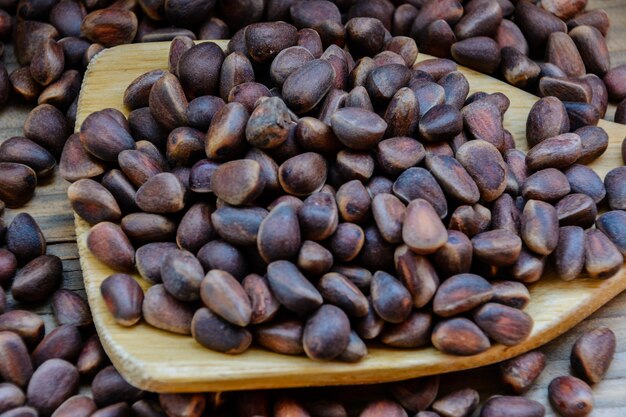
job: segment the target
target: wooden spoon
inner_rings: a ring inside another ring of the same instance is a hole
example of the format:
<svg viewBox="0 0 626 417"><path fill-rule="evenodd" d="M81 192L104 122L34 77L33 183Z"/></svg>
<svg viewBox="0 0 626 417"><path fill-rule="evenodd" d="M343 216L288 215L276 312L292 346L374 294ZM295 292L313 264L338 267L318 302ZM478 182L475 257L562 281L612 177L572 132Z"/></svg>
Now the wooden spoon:
<svg viewBox="0 0 626 417"><path fill-rule="evenodd" d="M530 287L532 301L525 311L533 317L535 324L531 335L525 342L513 347L496 345L480 355L466 357L445 355L431 347L414 350L402 350L370 345L368 356L359 363L315 362L303 356L284 356L254 347L242 355L232 356L211 351L200 346L189 336L181 336L163 332L143 323L130 328L124 328L116 324L107 310L100 294L100 283L114 271L95 259L86 247L86 239L89 225L76 216L76 232L85 285L95 324L104 348L115 366L130 383L145 390L161 392L215 391L324 385L357 384L383 382L473 368L505 360L542 345L570 329L626 288L626 266L608 280L595 280L583 277L569 283L547 275ZM87 115L100 109L112 107L128 113L123 104L123 93L130 82L146 71L168 68L169 43L146 43L121 46L106 50L93 59L85 75L78 104L77 131ZM511 104L504 121L505 126L513 135L519 149L526 150L525 127L528 111L538 98L498 80L466 68L458 67L469 80L471 91L502 92L510 98ZM609 147L605 154L590 166L603 178L610 169L622 165L620 144L626 135L626 127L602 120L599 124L610 135ZM418 61L433 58L420 53ZM150 285L138 276L138 280L145 288ZM223 49L228 41L216 41Z"/></svg>

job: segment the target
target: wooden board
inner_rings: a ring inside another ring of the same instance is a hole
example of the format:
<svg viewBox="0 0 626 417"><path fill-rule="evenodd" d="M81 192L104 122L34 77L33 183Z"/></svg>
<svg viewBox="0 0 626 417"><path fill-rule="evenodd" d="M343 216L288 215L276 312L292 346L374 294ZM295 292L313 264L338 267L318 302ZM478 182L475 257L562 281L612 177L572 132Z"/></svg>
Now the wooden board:
<svg viewBox="0 0 626 417"><path fill-rule="evenodd" d="M76 233L87 294L99 335L110 358L126 379L134 385L151 391L172 392L288 387L381 382L476 367L500 361L537 347L551 340L572 327L626 288L626 267L610 280L577 279L574 283L547 277L531 287L532 300L526 311L533 317L535 324L531 337L516 347L495 346L484 353L470 358L445 355L432 348L413 350L400 350L384 348L371 348L368 356L358 364L326 363L315 362L303 357L289 357L254 348L241 355L233 356L217 353L201 347L190 337L174 335L155 329L144 323L128 329L114 323L101 298L99 288L103 279L114 272L94 258L85 246L89 225L76 217ZM106 50L92 61L85 77L79 103L77 129L88 114L99 109L114 107L126 112L122 103L123 92L131 81L146 71L167 67L168 42L122 46ZM527 149L524 134L528 111L537 98L507 84L465 68L460 68L470 82L471 91L503 92L511 99L511 106L505 117L505 127L511 131L520 149ZM620 151L621 141L626 135L626 126L603 121L599 124L609 133L610 145L604 156L591 165L602 177L612 168L622 164ZM431 58L420 53L419 60ZM143 286L148 284L138 277Z"/></svg>

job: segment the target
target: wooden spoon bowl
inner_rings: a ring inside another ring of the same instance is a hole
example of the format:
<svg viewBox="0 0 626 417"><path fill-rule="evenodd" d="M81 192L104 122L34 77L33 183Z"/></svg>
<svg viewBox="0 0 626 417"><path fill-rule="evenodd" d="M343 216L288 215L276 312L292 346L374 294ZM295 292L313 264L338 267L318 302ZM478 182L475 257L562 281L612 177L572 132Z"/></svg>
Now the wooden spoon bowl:
<svg viewBox="0 0 626 417"><path fill-rule="evenodd" d="M502 361L538 347L555 338L577 324L626 288L626 266L608 280L595 280L583 277L571 282L565 282L553 276L544 276L540 282L530 286L532 300L526 310L533 318L535 324L531 336L521 344L511 347L496 345L480 355L468 357L446 355L431 347L414 350L402 350L370 345L368 356L358 363L316 362L302 356L286 356L255 348L235 357L203 348L190 337L171 334L154 328L143 322L131 328L125 328L116 324L107 310L100 293L100 284L106 277L115 272L94 258L85 244L90 225L75 215L77 238L85 285L95 324L104 348L115 366L130 383L145 390L160 392L189 392L375 383L468 369ZM87 115L95 111L112 107L129 114L123 103L123 93L130 82L145 72L156 69L167 69L169 43L147 43L121 46L106 50L93 59L85 75L78 105L76 132ZM470 82L470 91L501 92L510 97L511 105L505 116L504 125L513 135L519 149L526 150L525 128L528 111L538 98L498 80L466 68L458 67ZM590 165L602 178L613 168L622 165L620 144L626 135L626 127L602 120L599 124L610 136L609 148L603 156ZM137 275L137 279L145 289L150 285ZM418 61L433 58L420 53ZM224 49L228 41L216 41Z"/></svg>

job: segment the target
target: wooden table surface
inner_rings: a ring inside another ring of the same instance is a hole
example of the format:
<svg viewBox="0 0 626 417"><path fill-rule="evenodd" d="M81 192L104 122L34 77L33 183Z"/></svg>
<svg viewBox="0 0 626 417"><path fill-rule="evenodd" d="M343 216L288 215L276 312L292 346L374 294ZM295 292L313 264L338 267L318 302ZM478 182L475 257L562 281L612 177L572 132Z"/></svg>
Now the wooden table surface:
<svg viewBox="0 0 626 417"><path fill-rule="evenodd" d="M555 416L547 402L547 386L553 377L570 373L569 357L572 344L585 331L600 326L608 326L615 332L618 341L615 358L604 380L593 387L596 401L596 406L590 417L626 417L626 291L569 332L541 348L548 358L547 367L536 384L526 396L546 404L547 416ZM48 253L59 256L64 262L63 286L85 297L75 238L73 214L66 196L67 183L55 173L51 178L40 182L33 200L20 210L6 210L4 217L7 224L19 212L26 211L33 215L41 227L48 243ZM589 0L587 9L604 8L610 16L612 25L608 38L608 43L611 53L612 65L626 64L626 0ZM491 394L500 393L496 378L497 365L480 369L447 375L442 379L442 390L447 391L468 386L480 389L482 400ZM22 135L22 127L31 105L11 101L0 113L0 143L12 136ZM9 297L9 305L13 308L28 309L44 316L47 331L56 326L49 303L24 305L15 302ZM11 44L7 46L3 60L10 72L17 67ZM613 114L608 114L607 119L612 120Z"/></svg>

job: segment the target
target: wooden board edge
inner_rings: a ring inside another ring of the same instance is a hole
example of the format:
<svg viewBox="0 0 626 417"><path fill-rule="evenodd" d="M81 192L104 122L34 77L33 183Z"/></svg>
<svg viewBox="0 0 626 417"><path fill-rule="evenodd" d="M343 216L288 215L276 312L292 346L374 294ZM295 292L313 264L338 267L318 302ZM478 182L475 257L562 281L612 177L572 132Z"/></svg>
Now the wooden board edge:
<svg viewBox="0 0 626 417"><path fill-rule="evenodd" d="M190 392L288 388L308 387L326 385L356 385L393 382L412 378L473 369L507 360L540 347L568 331L626 289L626 266L624 266L617 275L607 280L600 291L601 297L593 297L587 302L583 302L577 314L569 316L567 320L547 331L535 335L518 345L511 347L496 345L484 353L469 357L462 357L442 354L431 347L411 350L415 353L428 353L443 357L450 361L447 366L420 366L418 371L409 367L391 365L387 368L358 370L353 373L347 373L340 371L333 375L308 375L303 380L301 372L269 380L265 374L252 375L248 373L244 378L220 378L212 381L190 382L185 378L173 378L168 367L149 364L141 371L138 367L136 372L128 372L129 380L148 390L158 392Z"/></svg>
<svg viewBox="0 0 626 417"><path fill-rule="evenodd" d="M93 267L100 262L93 257L86 244L89 228L84 221L74 212L74 220L76 231L76 241L78 249L79 261L83 276L83 281L88 303L92 314L93 321L101 343L107 355L117 370L122 374L124 378L134 386L140 388L145 384L141 382L137 383L131 382L135 379L134 375L142 375L147 365L139 358L130 354L121 346L115 342L108 328L103 321L103 314L110 314L106 308L100 292L100 285L103 279L97 280L91 280L89 274ZM108 268L103 264L101 264L103 268Z"/></svg>

